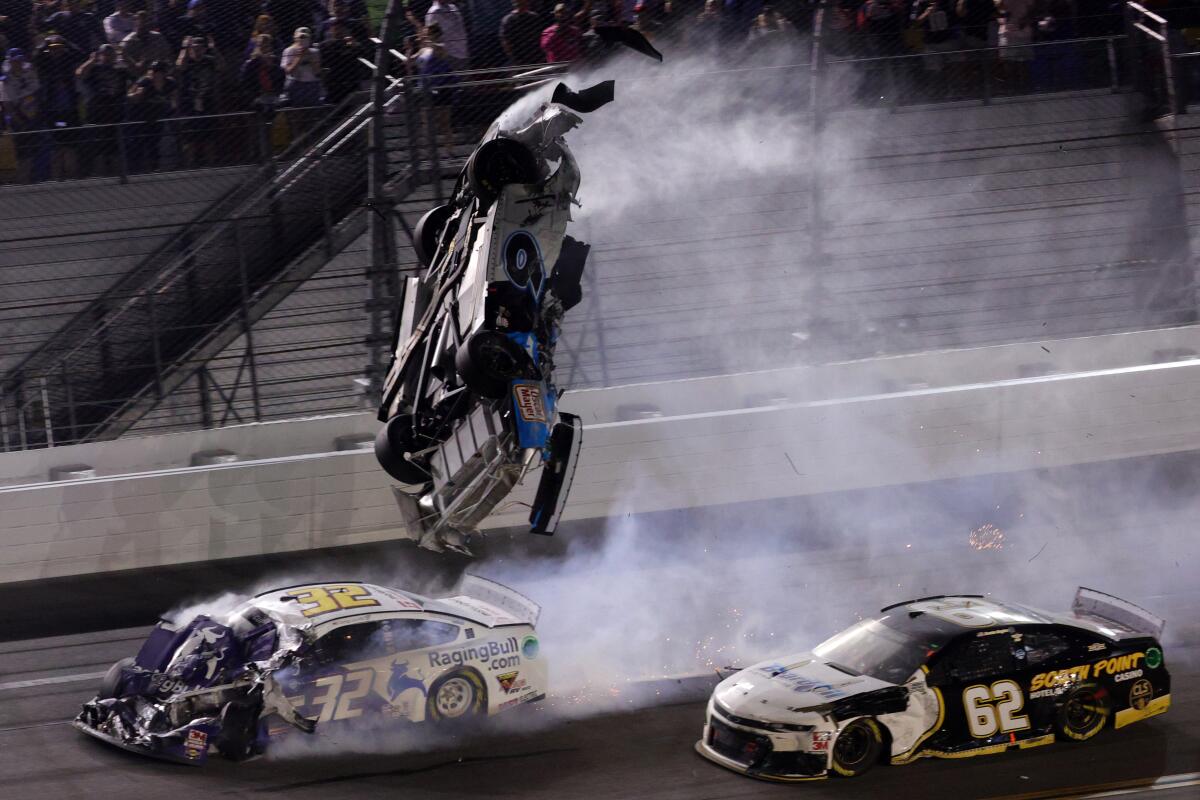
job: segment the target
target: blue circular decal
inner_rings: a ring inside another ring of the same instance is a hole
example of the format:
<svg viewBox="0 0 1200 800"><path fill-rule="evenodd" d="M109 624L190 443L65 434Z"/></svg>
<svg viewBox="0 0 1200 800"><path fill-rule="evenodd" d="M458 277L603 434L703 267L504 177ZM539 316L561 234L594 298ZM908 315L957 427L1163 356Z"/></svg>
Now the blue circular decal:
<svg viewBox="0 0 1200 800"><path fill-rule="evenodd" d="M516 230L508 236L503 246L502 261L507 277L517 287L531 291L535 296L541 293L544 276L539 242L532 234L524 230Z"/></svg>
<svg viewBox="0 0 1200 800"><path fill-rule="evenodd" d="M535 636L529 635L522 640L521 647L521 651L524 657L528 659L533 659L537 657L539 650L539 642Z"/></svg>

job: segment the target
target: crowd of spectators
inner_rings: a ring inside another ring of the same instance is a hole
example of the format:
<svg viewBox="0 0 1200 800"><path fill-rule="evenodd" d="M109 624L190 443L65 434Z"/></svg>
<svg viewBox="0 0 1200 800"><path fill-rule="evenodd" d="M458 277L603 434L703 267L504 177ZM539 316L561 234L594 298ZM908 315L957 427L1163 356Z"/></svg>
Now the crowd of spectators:
<svg viewBox="0 0 1200 800"><path fill-rule="evenodd" d="M366 0L0 0L0 130L49 134L12 137L27 180L111 173L119 153L133 171L157 169L165 119L172 118L181 161L189 165L217 164L229 151L212 132L221 129L214 116L247 110L272 115L280 108L307 109L343 101L368 76L375 30ZM454 102L457 71L572 61L607 47L597 32L605 26L631 26L662 50L704 53L729 61L804 45L815 21L813 0L659 0L405 0L402 39L407 66L430 92L437 127L447 126ZM950 95L956 82L976 80L984 67L963 53L998 47L1003 77L1017 85L1030 82L1031 45L1114 32L1120 25L1120 4L1111 0L830 0L824 29L827 52L837 59L909 55L908 73L947 73L951 79L931 82Z"/></svg>

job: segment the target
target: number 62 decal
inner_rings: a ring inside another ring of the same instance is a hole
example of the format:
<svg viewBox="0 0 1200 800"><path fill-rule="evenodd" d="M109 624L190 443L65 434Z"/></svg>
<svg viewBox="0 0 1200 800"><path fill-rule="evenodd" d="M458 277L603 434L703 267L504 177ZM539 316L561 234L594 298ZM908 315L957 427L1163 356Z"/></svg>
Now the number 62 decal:
<svg viewBox="0 0 1200 800"><path fill-rule="evenodd" d="M1031 726L1028 717L1017 713L1023 708L1024 698L1019 685L1014 681L1006 679L993 682L990 686L978 685L970 686L963 691L963 703L971 736L975 738L989 738L999 732L1007 733L1027 729Z"/></svg>

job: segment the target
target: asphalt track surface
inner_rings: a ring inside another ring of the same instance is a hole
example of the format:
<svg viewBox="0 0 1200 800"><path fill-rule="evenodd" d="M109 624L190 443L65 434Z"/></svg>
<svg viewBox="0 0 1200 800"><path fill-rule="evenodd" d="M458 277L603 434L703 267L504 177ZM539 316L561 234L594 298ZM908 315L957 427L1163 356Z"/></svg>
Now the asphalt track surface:
<svg viewBox="0 0 1200 800"><path fill-rule="evenodd" d="M553 700L507 719L499 718L468 735L411 733L411 741L321 742L320 748L344 746L382 751L371 754L332 754L300 750L236 765L216 758L201 769L143 759L84 737L66 723L95 684L94 677L0 690L0 794L12 798L164 798L168 797L421 798L497 797L692 798L793 797L836 798L1060 798L1086 796L1197 797L1200 790L1200 691L1195 668L1174 674L1174 705L1168 714L1078 745L1066 744L962 760L924 760L902 767L881 767L861 778L790 785L771 784L735 775L700 758L692 749L701 727L703 703L695 699L631 712L576 719L558 717L562 708ZM99 672L137 645L145 629L141 628L9 643L0 647L0 687Z"/></svg>
<svg viewBox="0 0 1200 800"><path fill-rule="evenodd" d="M329 730L320 738L295 740L250 763L234 764L215 758L202 769L148 760L85 737L68 724L110 664L137 649L156 613L203 587L243 585L271 569L268 563L249 561L0 587L0 782L0 798L43 798L293 797L298 798L735 798L747 797L1016 799L1033 800L1092 797L1200 798L1200 589L1195 547L1182 544L1195 538L1194 472L1160 459L1058 474L1007 478L922 488L942 511L952 499L971 494L970 507L1017 493L1025 501L1012 515L1055 514L1069 495L1073 523L1107 544L1077 564L1109 560L1126 572L1140 568L1147 602L1168 620L1167 662L1173 676L1173 706L1167 714L1087 741L959 760L926 759L904 767L881 767L861 778L782 785L748 779L705 761L692 750L703 723L704 680L680 687L654 683L583 712L570 696L558 696L459 733L417 727L398 733L374 732L353 736ZM925 541L926 552L875 553L872 559L848 556L844 547L821 554L828 541L817 535L808 551L773 556L805 559L809 568L836 571L851 603L861 605L880 575L904 575L906 586L878 591L916 593L946 565L1041 565L1056 552L1029 534L1023 542L1014 526L1007 550L980 554L957 541ZM404 560L414 571L447 570L444 558L382 544L322 555L317 561L346 575L375 560ZM1153 520L1137 507L1109 527L1121 530L1118 541L1102 525L1131 503L1114 490L1136 475L1161 475L1166 468L1173 490L1157 496ZM489 558L531 547L525 538L492 538ZM1039 511L1029 487L1054 484L1053 502ZM913 503L916 495L875 493L876 505ZM871 499L858 495L831 500L841 509ZM788 509L789 515L821 516L812 504ZM1098 487L1093 495L1075 494L1078 486ZM562 553L548 552L545 563L556 563ZM1088 580L1088 572L1061 578ZM1128 527L1146 517L1145 528ZM1165 585L1154 593L1156 575Z"/></svg>

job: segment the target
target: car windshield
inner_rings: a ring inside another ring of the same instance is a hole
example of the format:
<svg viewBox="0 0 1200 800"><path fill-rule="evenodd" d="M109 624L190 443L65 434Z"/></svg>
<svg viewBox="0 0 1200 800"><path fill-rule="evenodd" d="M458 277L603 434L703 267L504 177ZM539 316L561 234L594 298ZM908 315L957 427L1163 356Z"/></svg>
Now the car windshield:
<svg viewBox="0 0 1200 800"><path fill-rule="evenodd" d="M935 645L926 644L906 634L889 627L876 620L866 620L832 637L817 647L814 652L817 656L835 665L885 681L898 684L903 683L923 664Z"/></svg>

